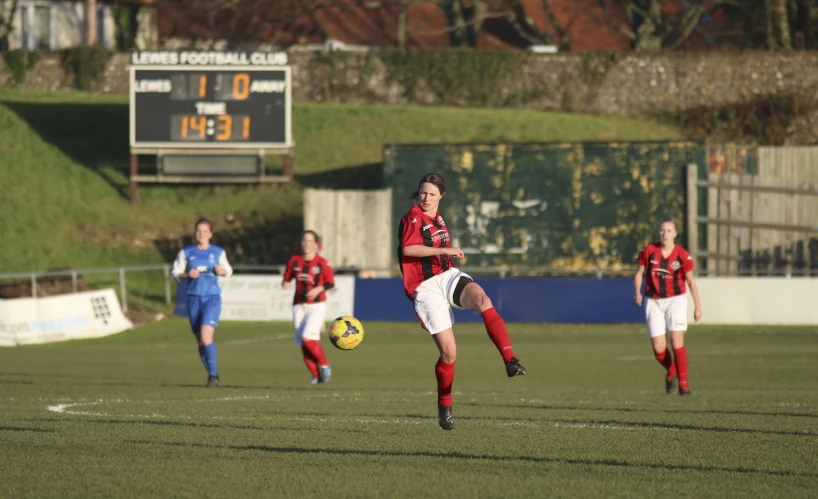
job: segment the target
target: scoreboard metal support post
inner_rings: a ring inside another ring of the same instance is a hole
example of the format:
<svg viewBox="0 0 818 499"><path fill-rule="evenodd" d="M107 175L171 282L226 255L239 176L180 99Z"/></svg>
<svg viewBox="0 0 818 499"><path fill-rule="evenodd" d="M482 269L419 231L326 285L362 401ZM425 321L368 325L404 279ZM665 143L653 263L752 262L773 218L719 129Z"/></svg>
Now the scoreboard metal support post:
<svg viewBox="0 0 818 499"><path fill-rule="evenodd" d="M131 204L136 204L138 201L138 182L136 181L136 177L138 174L138 155L134 154L130 154L130 194Z"/></svg>
<svg viewBox="0 0 818 499"><path fill-rule="evenodd" d="M291 133L291 73L285 53L259 52L224 52L160 51L156 52L133 52L131 60L130 79L130 195L132 204L138 203L138 183L255 183L288 182L292 175L294 143ZM139 155L156 155L157 170L155 175L139 175ZM282 155L282 174L273 176L266 175L264 155Z"/></svg>

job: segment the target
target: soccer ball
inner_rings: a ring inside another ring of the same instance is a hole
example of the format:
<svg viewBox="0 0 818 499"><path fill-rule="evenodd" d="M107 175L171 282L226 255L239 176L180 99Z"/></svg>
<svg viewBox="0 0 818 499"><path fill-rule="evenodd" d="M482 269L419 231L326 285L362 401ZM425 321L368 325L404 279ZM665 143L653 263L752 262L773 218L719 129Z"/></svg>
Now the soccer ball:
<svg viewBox="0 0 818 499"><path fill-rule="evenodd" d="M363 341L364 331L362 324L356 318L349 316L342 316L333 321L330 332L330 340L335 347L342 350L350 350L355 348Z"/></svg>

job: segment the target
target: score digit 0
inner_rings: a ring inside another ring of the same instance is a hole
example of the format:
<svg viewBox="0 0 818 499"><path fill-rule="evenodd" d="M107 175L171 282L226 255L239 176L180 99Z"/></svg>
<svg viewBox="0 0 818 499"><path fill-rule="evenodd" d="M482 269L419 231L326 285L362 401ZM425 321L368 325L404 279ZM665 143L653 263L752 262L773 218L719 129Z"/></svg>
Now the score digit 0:
<svg viewBox="0 0 818 499"><path fill-rule="evenodd" d="M250 91L250 78L248 73L236 73L233 78L233 97L237 100L244 100L248 98Z"/></svg>

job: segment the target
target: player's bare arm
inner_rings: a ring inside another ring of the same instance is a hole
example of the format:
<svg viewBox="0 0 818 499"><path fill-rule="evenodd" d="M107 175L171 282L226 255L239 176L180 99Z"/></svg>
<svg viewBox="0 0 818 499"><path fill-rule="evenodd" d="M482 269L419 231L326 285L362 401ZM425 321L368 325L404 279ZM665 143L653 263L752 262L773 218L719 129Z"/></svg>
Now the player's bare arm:
<svg viewBox="0 0 818 499"><path fill-rule="evenodd" d="M325 287L323 286L317 286L309 291L306 295L306 299L311 300L315 298L325 291Z"/></svg>
<svg viewBox="0 0 818 499"><path fill-rule="evenodd" d="M642 298L641 288L645 270L645 266L639 265L634 276L634 303L638 306L642 305L643 296Z"/></svg>
<svg viewBox="0 0 818 499"><path fill-rule="evenodd" d="M449 248L429 247L421 245L414 245L410 246L403 247L403 253L405 256L422 258L423 257L428 257L438 255L447 255L454 258L462 259L464 256L463 251L459 248Z"/></svg>
<svg viewBox="0 0 818 499"><path fill-rule="evenodd" d="M685 280L686 280L694 301L694 319L697 323L701 319L702 315L701 303L700 300L696 281L692 271L685 272Z"/></svg>
<svg viewBox="0 0 818 499"><path fill-rule="evenodd" d="M215 265L214 268L214 273L220 276L224 276L227 275L227 270L223 267L220 265Z"/></svg>

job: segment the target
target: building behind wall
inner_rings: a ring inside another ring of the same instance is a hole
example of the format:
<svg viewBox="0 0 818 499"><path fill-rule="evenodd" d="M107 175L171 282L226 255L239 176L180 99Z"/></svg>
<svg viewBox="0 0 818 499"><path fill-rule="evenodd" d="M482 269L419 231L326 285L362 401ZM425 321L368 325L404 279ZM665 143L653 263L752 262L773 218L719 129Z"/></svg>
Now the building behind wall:
<svg viewBox="0 0 818 499"><path fill-rule="evenodd" d="M14 17L13 28L8 38L8 49L41 50L60 50L84 44L86 28L84 1L58 0L19 0ZM124 2L104 1L98 0L96 29L97 33L97 43L112 50L127 50L133 48L147 49L156 47L155 15L151 0ZM0 7L6 17L14 4L13 0L0 0ZM118 30L129 30L133 40L129 43L122 43L122 37L118 37ZM133 13L129 20L129 12Z"/></svg>

